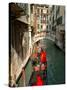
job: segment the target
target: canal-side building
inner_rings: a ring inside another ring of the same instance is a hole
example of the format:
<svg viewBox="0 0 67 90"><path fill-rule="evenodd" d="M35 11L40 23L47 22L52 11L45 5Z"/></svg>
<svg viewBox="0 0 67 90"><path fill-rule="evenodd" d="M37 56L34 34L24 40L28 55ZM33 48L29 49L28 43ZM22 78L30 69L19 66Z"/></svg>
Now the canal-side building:
<svg viewBox="0 0 67 90"><path fill-rule="evenodd" d="M53 41L55 41L56 45L64 51L65 45L65 7L63 6L54 5L50 7L48 8L50 9L48 9L50 13L47 17L48 21L47 30L51 33L49 33L51 38L52 38Z"/></svg>
<svg viewBox="0 0 67 90"><path fill-rule="evenodd" d="M51 18L52 20L51 15L52 8L51 10L52 6L50 4L48 7L48 14L46 18L46 24L47 22L46 27L46 31L48 32L47 35L49 37L51 37L52 23L52 21Z"/></svg>
<svg viewBox="0 0 67 90"><path fill-rule="evenodd" d="M9 63L9 84L12 86L16 84L16 81L18 78L22 69L23 66L24 68L25 62L26 64L25 59L27 62L27 59L26 59L29 52L29 37L28 22L28 18L26 12L25 14L25 9L27 10L28 7L27 6L29 5L25 4L24 4L26 8L25 8L20 7L17 3L10 3L9 6L9 14L10 14L9 18L10 22L9 20L10 30L10 46L9 51L10 49L10 53L9 57L10 55L9 60L10 58ZM26 83L23 83L23 87L25 84ZM24 61L24 65L23 63Z"/></svg>
<svg viewBox="0 0 67 90"><path fill-rule="evenodd" d="M64 52L65 48L65 7L63 6L57 6L56 9L56 22L57 20L56 25L56 36L55 41L57 46L58 45Z"/></svg>
<svg viewBox="0 0 67 90"><path fill-rule="evenodd" d="M41 32L46 30L46 19L48 8L48 6L46 5L42 5L34 4L36 5L32 4L31 5L31 17L32 15L31 20L32 24L34 28L35 32Z"/></svg>

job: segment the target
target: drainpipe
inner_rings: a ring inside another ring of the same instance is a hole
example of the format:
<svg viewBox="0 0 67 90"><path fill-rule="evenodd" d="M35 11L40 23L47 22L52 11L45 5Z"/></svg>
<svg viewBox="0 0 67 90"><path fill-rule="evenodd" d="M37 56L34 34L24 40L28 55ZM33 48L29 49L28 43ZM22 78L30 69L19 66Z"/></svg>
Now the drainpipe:
<svg viewBox="0 0 67 90"><path fill-rule="evenodd" d="M39 17L39 32L41 32L41 9L40 7L39 14L40 14Z"/></svg>
<svg viewBox="0 0 67 90"><path fill-rule="evenodd" d="M32 52L32 42L31 38L32 40L31 35L31 14L30 7L30 3L28 6L28 12L29 18L28 19L29 27L28 25L29 35L29 45L30 55Z"/></svg>

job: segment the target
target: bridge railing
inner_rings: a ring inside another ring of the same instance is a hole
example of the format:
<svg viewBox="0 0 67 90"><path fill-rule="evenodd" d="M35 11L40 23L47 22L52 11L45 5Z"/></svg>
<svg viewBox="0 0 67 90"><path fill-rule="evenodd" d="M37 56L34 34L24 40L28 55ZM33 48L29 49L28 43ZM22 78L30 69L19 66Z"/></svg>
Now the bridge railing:
<svg viewBox="0 0 67 90"><path fill-rule="evenodd" d="M41 31L43 32L39 32L34 35L32 40L32 44L33 44L42 39L45 38L46 34L46 31Z"/></svg>

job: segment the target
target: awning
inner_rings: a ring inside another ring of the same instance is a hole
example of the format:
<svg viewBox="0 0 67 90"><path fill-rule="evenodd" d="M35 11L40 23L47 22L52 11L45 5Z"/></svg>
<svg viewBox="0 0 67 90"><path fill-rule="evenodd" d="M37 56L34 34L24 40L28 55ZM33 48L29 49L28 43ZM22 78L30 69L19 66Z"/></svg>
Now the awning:
<svg viewBox="0 0 67 90"><path fill-rule="evenodd" d="M29 24L28 21L26 14L25 16L20 16L22 17L17 18L17 20L22 22L26 24Z"/></svg>

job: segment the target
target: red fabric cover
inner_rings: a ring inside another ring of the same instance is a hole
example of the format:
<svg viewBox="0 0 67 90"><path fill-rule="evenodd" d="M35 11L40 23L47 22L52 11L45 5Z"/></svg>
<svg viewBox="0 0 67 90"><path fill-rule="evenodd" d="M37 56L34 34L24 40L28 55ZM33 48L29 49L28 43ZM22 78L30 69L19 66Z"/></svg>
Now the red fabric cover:
<svg viewBox="0 0 67 90"><path fill-rule="evenodd" d="M37 79L36 85L39 86L40 86L44 85L43 81L39 75L38 74Z"/></svg>
<svg viewBox="0 0 67 90"><path fill-rule="evenodd" d="M44 63L46 62L46 52L44 50L43 52L41 52L40 56L40 60L43 64Z"/></svg>

